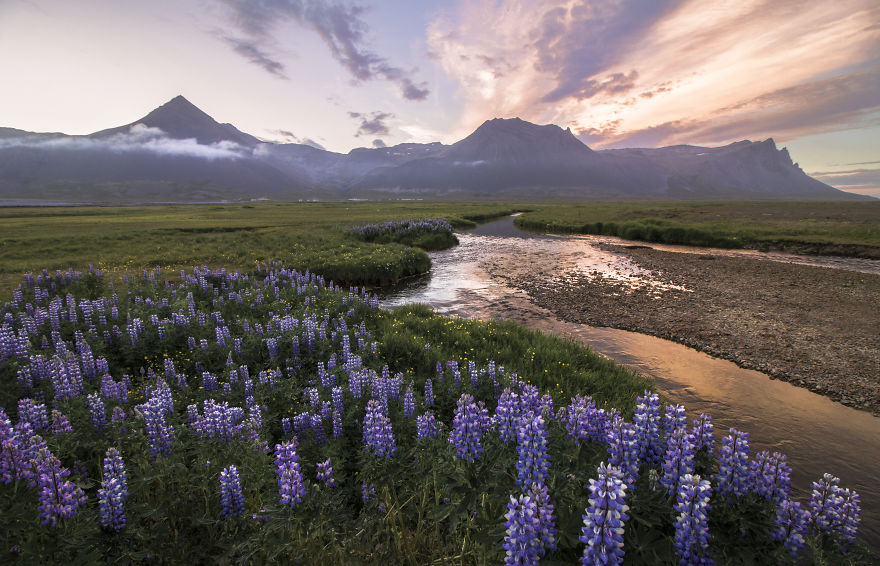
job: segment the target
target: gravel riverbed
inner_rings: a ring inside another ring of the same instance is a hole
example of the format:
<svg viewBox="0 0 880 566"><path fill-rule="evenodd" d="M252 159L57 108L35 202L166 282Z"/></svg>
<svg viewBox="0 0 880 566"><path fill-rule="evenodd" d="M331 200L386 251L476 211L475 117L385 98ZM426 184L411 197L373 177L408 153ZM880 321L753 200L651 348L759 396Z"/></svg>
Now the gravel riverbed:
<svg viewBox="0 0 880 566"><path fill-rule="evenodd" d="M661 285L635 286L600 272L584 273L549 270L543 265L515 265L503 260L489 266L490 274L528 293L533 302L567 321L629 330L669 339L809 389L847 405L880 414L880 275L746 258L662 251L642 246L598 244L605 251L621 255L650 274Z"/></svg>

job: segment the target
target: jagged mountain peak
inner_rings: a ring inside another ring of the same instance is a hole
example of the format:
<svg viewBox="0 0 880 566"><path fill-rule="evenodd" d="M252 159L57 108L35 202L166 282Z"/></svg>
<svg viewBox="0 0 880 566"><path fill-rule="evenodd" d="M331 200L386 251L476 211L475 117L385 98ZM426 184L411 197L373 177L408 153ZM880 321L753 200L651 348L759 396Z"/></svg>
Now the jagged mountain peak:
<svg viewBox="0 0 880 566"><path fill-rule="evenodd" d="M538 161L579 161L593 156L593 151L574 136L570 130L565 130L554 124L539 125L517 118L495 118L486 121L467 137L452 145L449 153L450 157L463 161L511 162Z"/></svg>

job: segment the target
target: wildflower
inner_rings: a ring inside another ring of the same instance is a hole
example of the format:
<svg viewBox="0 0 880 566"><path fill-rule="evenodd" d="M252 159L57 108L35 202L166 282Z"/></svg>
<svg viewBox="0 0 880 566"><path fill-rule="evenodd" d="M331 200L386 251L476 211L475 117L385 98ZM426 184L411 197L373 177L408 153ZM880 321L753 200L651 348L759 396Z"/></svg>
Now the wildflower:
<svg viewBox="0 0 880 566"><path fill-rule="evenodd" d="M404 403L403 412L405 417L410 418L414 415L415 410L414 405L414 395L413 390L411 382L409 386L408 386L404 396Z"/></svg>
<svg viewBox="0 0 880 566"><path fill-rule="evenodd" d="M637 435L640 453L638 458L648 463L658 463L661 459L664 452L664 446L660 436L661 417L659 396L645 391L645 396L637 397L637 406L634 413L633 422Z"/></svg>
<svg viewBox="0 0 880 566"><path fill-rule="evenodd" d="M802 508L800 503L787 499L783 499L776 508L776 516L774 520L776 527L770 534L775 539L781 541L792 557L796 558L800 550L803 549L810 515L808 511Z"/></svg>
<svg viewBox="0 0 880 566"><path fill-rule="evenodd" d="M87 401L89 412L89 419L95 429L101 431L106 425L106 410L103 401L98 393L92 393L87 396Z"/></svg>
<svg viewBox="0 0 880 566"><path fill-rule="evenodd" d="M475 403L472 395L466 393L461 395L458 401L453 423L453 429L450 434L448 442L456 447L456 455L461 459L471 462L481 454L482 450L481 441L482 433L487 426L489 421L487 411L481 404Z"/></svg>
<svg viewBox="0 0 880 566"><path fill-rule="evenodd" d="M544 484L534 483L529 489L529 495L535 502L538 508L539 532L542 548L539 554L543 555L546 550L554 550L556 547L556 534L554 508L550 501L548 488Z"/></svg>
<svg viewBox="0 0 880 566"><path fill-rule="evenodd" d="M534 483L543 484L548 476L549 462L547 452L547 433L543 418L530 413L529 417L522 419L517 438L518 442L517 446L518 460L516 466L518 473L517 485L528 486Z"/></svg>
<svg viewBox="0 0 880 566"><path fill-rule="evenodd" d="M437 438L439 434L439 427L433 412L427 412L423 415L419 415L416 419L417 427L417 439L428 438Z"/></svg>
<svg viewBox="0 0 880 566"><path fill-rule="evenodd" d="M516 438L521 411L521 407L519 395L510 388L505 388L498 401L493 422L497 428L500 437L502 441L507 443Z"/></svg>
<svg viewBox="0 0 880 566"><path fill-rule="evenodd" d="M337 483L334 478L334 471L331 465L330 457L327 460L317 463L317 479L322 482L328 487L335 487Z"/></svg>
<svg viewBox="0 0 880 566"><path fill-rule="evenodd" d="M56 409L52 409L52 420L51 431L54 437L61 434L73 432L73 428L67 417L62 413Z"/></svg>
<svg viewBox="0 0 880 566"><path fill-rule="evenodd" d="M222 507L221 514L224 517L237 517L243 514L244 510L244 498L238 472L236 466L230 465L221 471L220 475L219 486Z"/></svg>
<svg viewBox="0 0 880 566"><path fill-rule="evenodd" d="M433 387L432 381L429 377L425 382L424 391L424 398L425 406L429 407L433 406L434 402Z"/></svg>
<svg viewBox="0 0 880 566"><path fill-rule="evenodd" d="M673 496L679 491L679 483L684 475L693 474L695 453L693 438L684 428L676 428L667 443L667 448L662 466L664 474L660 481L662 485L666 487L669 495Z"/></svg>
<svg viewBox="0 0 880 566"><path fill-rule="evenodd" d="M694 438L695 448L697 451L705 449L710 456L714 453L714 429L711 416L704 413L699 418L693 421L692 434Z"/></svg>
<svg viewBox="0 0 880 566"><path fill-rule="evenodd" d="M627 484L632 485L639 476L639 460L640 448L638 440L638 433L633 425L624 421L621 417L617 416L612 423L608 430L607 435L609 458L609 465L617 466L624 474Z"/></svg>
<svg viewBox="0 0 880 566"><path fill-rule="evenodd" d="M675 511L679 514L675 521L675 532L674 545L683 565L706 565L714 563L708 555L708 544L709 538L707 513L710 508L709 501L711 497L711 487L709 482L701 479L699 475L684 474L681 478L676 496Z"/></svg>
<svg viewBox="0 0 880 566"><path fill-rule="evenodd" d="M366 503L374 500L376 495L375 484L363 482L362 487L362 502Z"/></svg>
<svg viewBox="0 0 880 566"><path fill-rule="evenodd" d="M76 515L78 508L83 505L87 499L82 490L74 482L64 479L70 475L70 471L61 466L60 461L46 448L41 448L35 459L35 466L39 499L38 511L43 520L41 524L56 526L58 518L68 518Z"/></svg>
<svg viewBox="0 0 880 566"><path fill-rule="evenodd" d="M539 533L540 523L537 506L533 498L528 495L520 495L516 497L511 496L508 505L508 511L505 515L506 534L503 547L506 551L505 565L537 565L539 561L541 542Z"/></svg>
<svg viewBox="0 0 880 566"><path fill-rule="evenodd" d="M687 421L685 409L682 405L679 404L675 405L666 405L665 412L662 425L663 435L667 440L673 436L675 430L682 429L686 429L687 425Z"/></svg>
<svg viewBox="0 0 880 566"><path fill-rule="evenodd" d="M739 497L747 493L747 483L749 479L748 457L749 451L749 434L730 428L731 434L722 439L722 446L718 455L719 471L715 476L718 492Z"/></svg>
<svg viewBox="0 0 880 566"><path fill-rule="evenodd" d="M603 462L598 468L598 479L590 479L590 488L589 506L583 516L584 525L579 540L586 544L580 563L584 565L609 564L621 564L624 555L623 544L623 524L628 518L626 512L630 508L624 503L628 487L624 480L624 473L615 466L607 465Z"/></svg>
<svg viewBox="0 0 880 566"><path fill-rule="evenodd" d="M750 464L750 482L755 492L770 501L778 502L788 499L791 489L791 483L790 479L791 469L787 464L785 455L778 452L771 454L767 451L761 451Z"/></svg>
<svg viewBox="0 0 880 566"><path fill-rule="evenodd" d="M106 529L118 532L125 526L126 521L124 509L124 503L128 496L126 470L121 456L116 448L111 447L106 451L103 469L103 476L101 487L98 491L99 509L99 518L101 526Z"/></svg>
<svg viewBox="0 0 880 566"><path fill-rule="evenodd" d="M372 399L367 404L366 415L363 422L363 440L367 448L376 454L377 456L389 458L396 452L395 438L393 432L390 420L383 410L382 402Z"/></svg>
<svg viewBox="0 0 880 566"><path fill-rule="evenodd" d="M161 407L151 400L144 404L139 406L142 412L145 424L146 431L150 445L150 453L153 458L158 454L171 454L171 445L175 438L173 426L167 424Z"/></svg>
<svg viewBox="0 0 880 566"><path fill-rule="evenodd" d="M299 503L306 493L301 471L296 452L296 440L291 440L275 446L275 455L276 473L278 477L279 493L281 497L281 503L292 507Z"/></svg>
<svg viewBox="0 0 880 566"><path fill-rule="evenodd" d="M860 499L859 494L848 489L839 488L839 478L826 473L820 481L811 483L812 494L809 502L812 530L822 532L834 536L840 540L842 546L846 546L855 539L861 519Z"/></svg>
<svg viewBox="0 0 880 566"><path fill-rule="evenodd" d="M45 403L36 403L33 399L25 398L18 401L18 406L19 422L23 421L29 423L34 430L45 430L49 429L49 420Z"/></svg>

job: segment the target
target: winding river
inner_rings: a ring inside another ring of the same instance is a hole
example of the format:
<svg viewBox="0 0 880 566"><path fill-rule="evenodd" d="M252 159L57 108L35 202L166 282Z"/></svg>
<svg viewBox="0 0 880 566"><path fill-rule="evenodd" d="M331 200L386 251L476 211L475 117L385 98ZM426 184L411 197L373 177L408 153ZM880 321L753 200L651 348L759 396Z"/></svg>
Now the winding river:
<svg viewBox="0 0 880 566"><path fill-rule="evenodd" d="M671 402L683 404L692 418L703 412L713 415L717 437L723 436L731 426L750 433L752 455L764 449L786 453L793 469L792 484L799 499L809 498L809 484L828 472L841 478L841 485L860 492L863 518L861 537L877 552L880 546L880 419L754 370L742 369L733 363L663 339L627 331L565 322L531 303L526 294L489 275L492 270L515 261L564 277L567 272L600 273L640 287L656 287L664 284L622 256L594 247L595 242L636 243L601 237L535 235L517 230L511 217L482 225L469 233L459 234L460 246L430 254L433 264L430 274L387 291L380 299L385 308L412 302L428 304L437 312L470 318L513 320L531 328L573 339L653 379L660 393ZM880 261L769 254L740 250L711 250L715 253L750 255L772 261L785 261L880 274ZM707 249L678 246L654 247L685 252Z"/></svg>

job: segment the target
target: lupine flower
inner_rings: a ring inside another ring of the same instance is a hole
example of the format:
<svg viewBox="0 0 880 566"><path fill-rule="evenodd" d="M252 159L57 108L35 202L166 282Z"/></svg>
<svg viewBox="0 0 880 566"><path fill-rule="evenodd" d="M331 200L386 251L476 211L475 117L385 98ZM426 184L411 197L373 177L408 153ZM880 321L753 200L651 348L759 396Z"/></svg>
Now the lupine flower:
<svg viewBox="0 0 880 566"><path fill-rule="evenodd" d="M333 438L336 439L342 438L343 434L343 430L341 414L339 411L334 410L332 414L332 430Z"/></svg>
<svg viewBox="0 0 880 566"><path fill-rule="evenodd" d="M674 496L678 491L680 482L683 476L693 474L695 453L692 436L683 428L676 428L667 442L667 448L662 466L664 474L660 481L666 488L669 495Z"/></svg>
<svg viewBox="0 0 880 566"><path fill-rule="evenodd" d="M46 405L43 403L36 403L33 399L25 398L18 401L18 407L19 421L23 421L29 423L34 430L45 430L49 429L49 420Z"/></svg>
<svg viewBox="0 0 880 566"><path fill-rule="evenodd" d="M652 464L660 461L665 450L664 444L661 438L661 417L659 396L645 391L645 396L637 397L637 404L633 418L633 423L637 435L640 452L639 456L641 460Z"/></svg>
<svg viewBox="0 0 880 566"><path fill-rule="evenodd" d="M838 538L844 550L855 541L861 521L860 497L858 493L847 488L838 492L841 498L834 527L838 534Z"/></svg>
<svg viewBox="0 0 880 566"><path fill-rule="evenodd" d="M623 524L628 518L626 512L630 508L624 503L628 487L624 480L624 474L619 468L603 463L598 468L598 479L590 479L590 488L589 506L583 516L584 526L579 540L586 544L581 561L581 565L620 564L624 557L623 544Z"/></svg>
<svg viewBox="0 0 880 566"><path fill-rule="evenodd" d="M432 381L429 377L425 382L424 391L424 398L425 406L429 407L433 406L434 402L433 387Z"/></svg>
<svg viewBox="0 0 880 566"><path fill-rule="evenodd" d="M715 564L708 555L708 544L709 538L707 513L710 508L709 501L711 497L711 487L709 482L701 479L699 475L686 474L681 477L674 508L678 515L675 521L675 535L674 544L683 566Z"/></svg>
<svg viewBox="0 0 880 566"><path fill-rule="evenodd" d="M383 406L381 402L372 398L368 403L366 410L366 415L363 422L363 440L367 448L378 456L382 457L391 458L396 451L395 437L394 436L390 419L383 413Z"/></svg>
<svg viewBox="0 0 880 566"><path fill-rule="evenodd" d="M282 505L288 505L292 507L299 503L306 493L301 471L296 452L296 440L291 440L275 446L275 454L276 474L278 478L279 491Z"/></svg>
<svg viewBox="0 0 880 566"><path fill-rule="evenodd" d="M500 439L506 443L516 439L521 413L521 405L519 395L510 388L505 388L498 401L493 422L499 433Z"/></svg>
<svg viewBox="0 0 880 566"><path fill-rule="evenodd" d="M362 502L366 503L374 500L376 495L375 484L363 482L362 487Z"/></svg>
<svg viewBox="0 0 880 566"><path fill-rule="evenodd" d="M638 441L638 434L634 426L630 423L625 422L619 415L614 420L608 430L607 436L609 459L609 465L618 467L622 472L628 485L632 485L639 476L639 459L640 449Z"/></svg>
<svg viewBox="0 0 880 566"><path fill-rule="evenodd" d="M115 406L112 411L111 416L111 421L114 423L123 423L126 418L126 414L124 410L119 406Z"/></svg>
<svg viewBox="0 0 880 566"><path fill-rule="evenodd" d="M458 401L453 423L453 428L447 441L455 446L457 457L470 462L479 457L482 452L481 440L483 431L488 427L489 420L487 410L480 404L475 403L472 395L466 393L461 395Z"/></svg>
<svg viewBox="0 0 880 566"><path fill-rule="evenodd" d="M317 443L322 444L326 443L327 441L326 435L323 424L323 421L319 413L314 413L311 418L311 425L314 436Z"/></svg>
<svg viewBox="0 0 880 566"><path fill-rule="evenodd" d="M233 517L237 517L243 514L245 506L240 479L236 466L231 465L221 471L219 482L219 486L222 509L221 514L224 518Z"/></svg>
<svg viewBox="0 0 880 566"><path fill-rule="evenodd" d="M783 499L776 508L776 516L774 522L776 528L770 534L775 539L781 541L792 557L796 558L799 552L803 548L810 518L810 513L801 507L800 503L787 499Z"/></svg>
<svg viewBox="0 0 880 566"><path fill-rule="evenodd" d="M839 478L826 473L820 481L811 483L812 493L809 503L811 518L811 523L813 530L836 536L844 546L852 542L856 536L860 522L860 499L858 494L848 489L839 488Z"/></svg>
<svg viewBox="0 0 880 566"><path fill-rule="evenodd" d="M99 518L101 526L106 529L118 532L125 526L126 521L124 509L124 503L128 496L127 479L124 463L117 449L112 447L106 451L103 469L103 478L98 492L99 508Z"/></svg>
<svg viewBox="0 0 880 566"><path fill-rule="evenodd" d="M153 458L158 454L171 454L171 444L175 439L173 426L167 424L165 418L162 408L151 401L148 402L139 406L144 419L146 431L150 445L150 453Z"/></svg>
<svg viewBox="0 0 880 566"><path fill-rule="evenodd" d="M337 484L334 478L334 471L331 464L330 457L327 460L317 463L317 479L322 482L328 487L335 487Z"/></svg>
<svg viewBox="0 0 880 566"><path fill-rule="evenodd" d="M598 424L595 415L597 411L594 403L591 397L585 397L577 395L572 397L569 405L561 410L561 418L565 425L569 437L574 439L576 443L586 440L605 440L604 435L604 430L598 430Z"/></svg>
<svg viewBox="0 0 880 566"><path fill-rule="evenodd" d="M89 412L89 419L95 429L99 431L103 430L105 427L107 422L106 417L106 409L102 399L98 393L92 393L87 396L87 401Z"/></svg>
<svg viewBox="0 0 880 566"><path fill-rule="evenodd" d="M543 555L546 550L552 550L556 549L556 537L557 531L555 524L554 506L550 503L549 492L545 484L534 483L529 489L529 495L535 502L538 508L539 530L539 534L542 548L539 554Z"/></svg>
<svg viewBox="0 0 880 566"><path fill-rule="evenodd" d="M406 418L411 418L414 414L415 410L414 403L414 395L412 387L412 382L408 387L404 396L404 402L403 413Z"/></svg>
<svg viewBox="0 0 880 566"><path fill-rule="evenodd" d="M517 448L518 460L516 466L518 474L517 485L524 486L529 486L534 483L544 484L548 476L549 462L547 451L547 433L543 418L539 415L530 414L530 417L522 418L517 437Z"/></svg>
<svg viewBox="0 0 880 566"><path fill-rule="evenodd" d="M705 449L711 457L714 451L714 429L711 416L704 413L699 418L693 421L692 435L695 441L695 447L697 451Z"/></svg>
<svg viewBox="0 0 880 566"><path fill-rule="evenodd" d="M54 437L61 434L73 432L73 428L67 417L62 413L56 409L52 409L52 420L51 431Z"/></svg>
<svg viewBox="0 0 880 566"><path fill-rule="evenodd" d="M503 546L506 551L505 565L537 565L542 548L539 531L540 525L537 506L533 498L528 495L520 495L516 497L511 496L508 505L508 511L505 515L506 534Z"/></svg>
<svg viewBox="0 0 880 566"><path fill-rule="evenodd" d="M718 454L719 470L715 477L718 492L738 497L743 495L748 491L749 469L748 465L749 443L749 434L730 428L731 434L722 439L722 446Z"/></svg>
<svg viewBox="0 0 880 566"><path fill-rule="evenodd" d="M676 405L666 405L663 421L662 429L664 438L668 440L674 434L675 430L687 428L687 420L684 406L678 404Z"/></svg>
<svg viewBox="0 0 880 566"><path fill-rule="evenodd" d="M87 499L82 490L74 482L64 479L71 474L66 468L62 467L60 461L46 448L42 448L36 458L35 463L39 501L38 511L44 525L56 526L58 518L68 518L76 515L77 509L85 503Z"/></svg>
<svg viewBox="0 0 880 566"><path fill-rule="evenodd" d="M771 454L767 451L761 451L750 464L751 485L756 493L764 497L769 501L778 502L788 499L791 489L790 475L791 469L786 462L786 456L778 452Z"/></svg>
<svg viewBox="0 0 880 566"><path fill-rule="evenodd" d="M439 427L433 412L426 412L425 414L417 416L416 420L417 426L417 439L428 438L437 438L439 435Z"/></svg>
<svg viewBox="0 0 880 566"><path fill-rule="evenodd" d="M332 402L333 410L337 411L341 414L344 413L344 397L343 390L341 386L334 386L332 389Z"/></svg>

